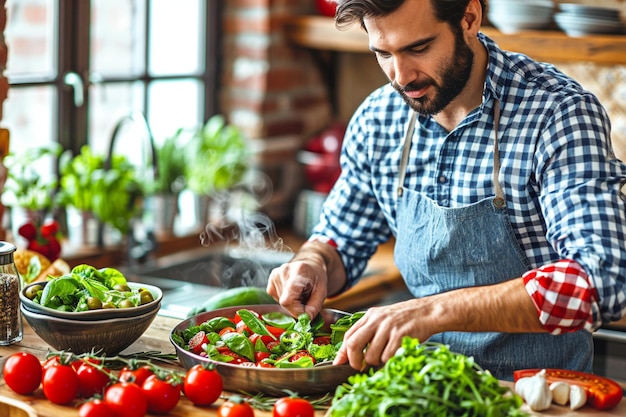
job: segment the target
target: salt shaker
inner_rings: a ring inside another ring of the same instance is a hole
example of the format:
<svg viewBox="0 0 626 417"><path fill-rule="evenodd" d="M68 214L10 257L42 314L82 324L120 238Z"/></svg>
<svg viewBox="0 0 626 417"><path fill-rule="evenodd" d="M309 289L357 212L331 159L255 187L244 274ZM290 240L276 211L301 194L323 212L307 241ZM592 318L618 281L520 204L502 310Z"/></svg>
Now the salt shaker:
<svg viewBox="0 0 626 417"><path fill-rule="evenodd" d="M21 284L20 277L14 262L14 253L16 250L16 246L8 242L0 241L0 345L7 345L21 341L23 337L23 328L20 310L20 300L19 295Z"/></svg>

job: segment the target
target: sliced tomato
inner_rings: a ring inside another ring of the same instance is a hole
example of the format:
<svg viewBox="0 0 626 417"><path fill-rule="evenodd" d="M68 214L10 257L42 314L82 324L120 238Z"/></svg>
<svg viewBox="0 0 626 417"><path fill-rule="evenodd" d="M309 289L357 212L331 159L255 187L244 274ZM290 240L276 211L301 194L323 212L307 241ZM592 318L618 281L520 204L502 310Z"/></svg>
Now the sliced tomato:
<svg viewBox="0 0 626 417"><path fill-rule="evenodd" d="M329 344L331 343L331 339L330 336L318 336L313 339L313 343L319 345L324 345Z"/></svg>
<svg viewBox="0 0 626 417"><path fill-rule="evenodd" d="M270 334L271 333L274 337L280 338L281 334L285 332L285 329L280 328L268 325L266 325L266 328Z"/></svg>
<svg viewBox="0 0 626 417"><path fill-rule="evenodd" d="M257 364L262 361L262 360L270 357L270 353L268 352L256 351L255 354L255 361Z"/></svg>
<svg viewBox="0 0 626 417"><path fill-rule="evenodd" d="M259 338L260 338L264 345L266 346L271 342L276 340L276 339L269 335L262 335L255 333L253 333L248 337L254 346Z"/></svg>
<svg viewBox="0 0 626 417"><path fill-rule="evenodd" d="M587 404L593 408L599 410L607 410L615 407L621 400L624 394L620 385L616 382L608 378L588 373L578 371L559 369L546 369L546 380L550 383L560 381L581 386L586 391L587 397ZM533 376L542 370L540 369L526 369L514 371L514 382L521 378Z"/></svg>
<svg viewBox="0 0 626 417"><path fill-rule="evenodd" d="M232 327L226 327L222 329L221 329L218 334L221 336L222 336L227 333L234 332L232 333L236 332L236 329Z"/></svg>
<svg viewBox="0 0 626 417"><path fill-rule="evenodd" d="M204 350L203 347L204 344L208 344L208 338L205 332L201 330L194 335L189 341L189 347L193 353L199 354Z"/></svg>

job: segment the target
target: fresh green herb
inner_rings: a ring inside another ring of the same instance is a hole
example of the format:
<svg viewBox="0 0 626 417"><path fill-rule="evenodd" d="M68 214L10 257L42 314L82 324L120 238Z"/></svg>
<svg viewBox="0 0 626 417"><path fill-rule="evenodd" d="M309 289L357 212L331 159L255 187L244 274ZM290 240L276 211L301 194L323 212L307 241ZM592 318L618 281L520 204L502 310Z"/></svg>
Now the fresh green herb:
<svg viewBox="0 0 626 417"><path fill-rule="evenodd" d="M362 416L380 417L385 416L410 417L428 416L435 417L463 416L518 417L527 415L520 410L523 400L510 389L500 385L498 379L478 366L471 357L451 352L446 345L431 343L420 344L417 339L405 337L399 350L382 368L351 376L346 383L337 387L331 406L326 415L343 417Z"/></svg>
<svg viewBox="0 0 626 417"><path fill-rule="evenodd" d="M254 333L261 335L266 335L271 337L275 340L275 336L270 333L266 327L265 323L249 310L245 309L237 310L237 313L241 319L250 330Z"/></svg>
<svg viewBox="0 0 626 417"><path fill-rule="evenodd" d="M43 290L36 295L33 301L47 307L62 311L79 312L99 308L105 303L109 303L115 307L121 306L122 301L128 301L127 305L136 306L141 304L140 289L132 289L128 288L126 279L122 273L113 268L106 268L98 269L88 265L78 265L68 273L52 279L47 282ZM92 301L91 305L89 299L98 299L100 303L95 307ZM125 290L120 290L122 285Z"/></svg>
<svg viewBox="0 0 626 417"><path fill-rule="evenodd" d="M333 325L332 323L330 327L332 331L331 334L331 344L337 344L342 341L346 331L358 320L366 313L364 312L358 312L351 315L345 316L338 319Z"/></svg>

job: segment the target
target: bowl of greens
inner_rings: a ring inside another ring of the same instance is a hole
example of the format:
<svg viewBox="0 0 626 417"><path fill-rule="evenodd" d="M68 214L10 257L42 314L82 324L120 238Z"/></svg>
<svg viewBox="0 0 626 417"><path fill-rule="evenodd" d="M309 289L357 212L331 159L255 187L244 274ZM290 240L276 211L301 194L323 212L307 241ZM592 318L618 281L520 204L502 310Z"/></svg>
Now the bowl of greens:
<svg viewBox="0 0 626 417"><path fill-rule="evenodd" d="M33 283L24 287L20 293L20 301L25 309L34 313L70 320L88 321L110 319L122 317L132 317L159 310L163 295L161 289L152 285L129 282L122 273L113 268L107 268L97 269L88 265L78 265L68 273L60 276L51 278L47 281Z"/></svg>
<svg viewBox="0 0 626 417"><path fill-rule="evenodd" d="M170 332L170 340L182 365L188 369L197 364L213 364L222 377L225 391L282 396L291 391L304 396L330 393L357 371L347 365L333 365L332 361L343 340L344 333L363 313L352 314L332 309L323 309L313 321L305 314L294 318L280 305L249 305L223 308L201 313L182 321Z"/></svg>

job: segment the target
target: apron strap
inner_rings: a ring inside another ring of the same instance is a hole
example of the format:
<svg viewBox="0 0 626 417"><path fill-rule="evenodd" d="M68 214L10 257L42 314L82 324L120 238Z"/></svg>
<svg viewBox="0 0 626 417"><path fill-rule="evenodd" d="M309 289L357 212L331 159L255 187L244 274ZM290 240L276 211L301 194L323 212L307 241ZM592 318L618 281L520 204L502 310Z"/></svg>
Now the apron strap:
<svg viewBox="0 0 626 417"><path fill-rule="evenodd" d="M504 207L505 203L504 194L499 179L500 164L498 142L498 134L500 114L500 101L497 99L494 100L494 140L493 153L494 157L493 170L493 181L495 192L494 204L498 207ZM408 127L405 134L399 173L397 193L398 197L401 197L403 193L403 188L408 160L417 114L415 111L412 111L410 118Z"/></svg>
<svg viewBox="0 0 626 417"><path fill-rule="evenodd" d="M412 140L417 114L415 111L412 111L409 122L409 125L406 131L404 141L399 175L397 192L399 197L401 197L403 192L403 186L406 172L406 168L408 164L408 160L410 149L410 144Z"/></svg>
<svg viewBox="0 0 626 417"><path fill-rule="evenodd" d="M498 134L500 114L500 101L497 99L495 99L494 104L494 140L493 155L494 159L493 168L493 181L495 192L494 205L497 207L504 207L505 203L504 195L499 179L500 163L498 143Z"/></svg>

